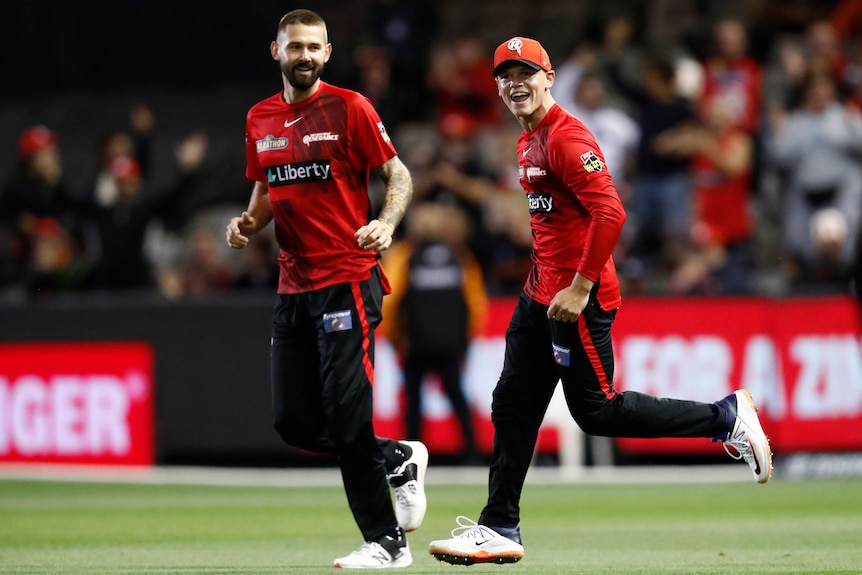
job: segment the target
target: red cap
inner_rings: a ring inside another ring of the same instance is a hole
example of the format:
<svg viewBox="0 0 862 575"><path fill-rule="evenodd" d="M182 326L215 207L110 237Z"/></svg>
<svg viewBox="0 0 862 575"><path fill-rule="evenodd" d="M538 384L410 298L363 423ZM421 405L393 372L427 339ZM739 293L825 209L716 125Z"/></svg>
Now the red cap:
<svg viewBox="0 0 862 575"><path fill-rule="evenodd" d="M538 41L529 38L519 37L514 37L499 45L495 51L494 58L494 65L493 74L497 75L501 66L506 63L511 61L518 62L525 64L539 70L552 71L552 66L548 54Z"/></svg>
<svg viewBox="0 0 862 575"><path fill-rule="evenodd" d="M18 142L18 151L20 158L27 159L35 154L42 151L55 148L57 144L55 134L44 125L38 125L26 129L20 136Z"/></svg>

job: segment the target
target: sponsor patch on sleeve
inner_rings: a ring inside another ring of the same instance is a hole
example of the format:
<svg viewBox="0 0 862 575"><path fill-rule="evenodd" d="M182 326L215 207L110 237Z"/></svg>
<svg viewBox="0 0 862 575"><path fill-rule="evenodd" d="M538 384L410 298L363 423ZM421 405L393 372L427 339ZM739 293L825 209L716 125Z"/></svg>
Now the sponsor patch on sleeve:
<svg viewBox="0 0 862 575"><path fill-rule="evenodd" d="M591 150L580 155L580 159L582 160L585 170L590 173L603 171L604 163L593 150Z"/></svg>
<svg viewBox="0 0 862 575"><path fill-rule="evenodd" d="M350 310L335 311L337 312L324 313L323 317L324 329L326 333L330 333L349 330L352 329L352 315Z"/></svg>
<svg viewBox="0 0 862 575"><path fill-rule="evenodd" d="M389 136L383 123L384 122L378 122L377 127L379 131L384 142L388 143L392 142Z"/></svg>
<svg viewBox="0 0 862 575"><path fill-rule="evenodd" d="M570 367L571 349L569 348L563 347L553 343L552 344L555 362L559 365L566 367Z"/></svg>

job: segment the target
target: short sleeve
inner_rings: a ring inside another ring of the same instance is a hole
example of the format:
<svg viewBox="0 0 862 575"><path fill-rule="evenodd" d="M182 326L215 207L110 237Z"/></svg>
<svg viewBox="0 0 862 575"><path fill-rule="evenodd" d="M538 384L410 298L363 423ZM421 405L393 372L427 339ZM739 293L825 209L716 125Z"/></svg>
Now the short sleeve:
<svg viewBox="0 0 862 575"><path fill-rule="evenodd" d="M351 158L356 168L361 169L367 168L376 169L398 154L384 125L368 99L358 94L350 103L349 124L351 136Z"/></svg>
<svg viewBox="0 0 862 575"><path fill-rule="evenodd" d="M258 160L256 145L254 141L250 136L253 117L250 110L246 118L245 140L246 160L247 161L246 174L247 179L254 181L267 181L266 175Z"/></svg>
<svg viewBox="0 0 862 575"><path fill-rule="evenodd" d="M586 198L581 196L595 194L612 196L617 197L616 191L602 153L594 139L586 132L578 134L574 129L555 132L548 144L550 169L559 176L567 188L573 191L583 203Z"/></svg>

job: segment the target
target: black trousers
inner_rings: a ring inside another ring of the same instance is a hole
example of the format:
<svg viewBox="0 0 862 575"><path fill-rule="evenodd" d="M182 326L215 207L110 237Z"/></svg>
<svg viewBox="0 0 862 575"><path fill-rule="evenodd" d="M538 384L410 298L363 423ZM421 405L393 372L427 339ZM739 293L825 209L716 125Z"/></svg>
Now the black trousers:
<svg viewBox="0 0 862 575"><path fill-rule="evenodd" d="M376 267L366 282L338 284L303 294L279 295L273 314L271 354L271 376L274 426L286 443L310 451L337 455L349 506L365 541L372 541L395 529L397 525L386 474L402 461L395 460L397 441L375 437L372 423L373 407L372 387L374 364L374 329L380 322L383 293L379 271Z"/></svg>
<svg viewBox="0 0 862 575"><path fill-rule="evenodd" d="M406 392L406 425L407 437L421 440L421 394L423 378L426 373L437 373L448 397L461 427L465 453L471 455L475 454L475 437L471 411L463 392L461 375L463 356L463 351L445 352L417 352L410 350L405 356L403 368L404 381Z"/></svg>
<svg viewBox="0 0 862 575"><path fill-rule="evenodd" d="M507 330L504 366L492 398L492 418L495 428L494 446L490 471L488 501L480 516L480 523L492 526L511 527L520 523L519 502L524 481L534 451L539 429L558 381L561 381L569 411L585 433L602 436L650 438L661 437L713 437L726 430L725 415L717 405L693 401L659 398L633 391L618 393L613 386L614 363L610 329L617 310L603 311L593 295L576 323L560 322L546 318L548 307L538 303L522 293Z"/></svg>

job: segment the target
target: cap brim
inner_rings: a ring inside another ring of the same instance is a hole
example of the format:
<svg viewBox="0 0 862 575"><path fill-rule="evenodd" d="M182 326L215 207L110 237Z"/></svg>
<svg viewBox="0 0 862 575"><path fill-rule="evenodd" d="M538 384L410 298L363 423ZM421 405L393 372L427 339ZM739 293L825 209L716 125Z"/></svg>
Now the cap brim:
<svg viewBox="0 0 862 575"><path fill-rule="evenodd" d="M507 66L514 63L523 64L528 66L536 70L542 70L542 67L535 63L527 60L519 59L515 58L505 60L497 65L493 70L493 74L494 76L498 75L501 70Z"/></svg>

